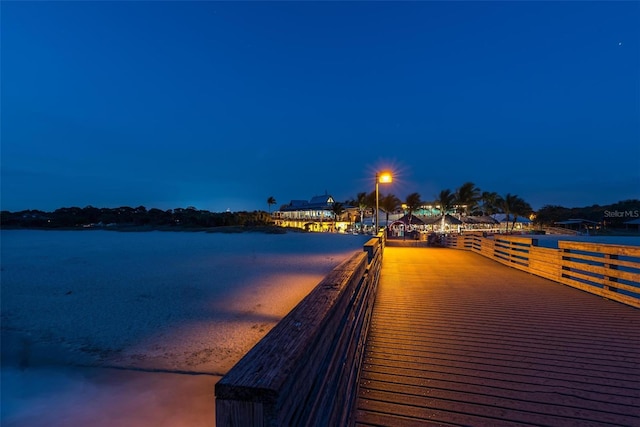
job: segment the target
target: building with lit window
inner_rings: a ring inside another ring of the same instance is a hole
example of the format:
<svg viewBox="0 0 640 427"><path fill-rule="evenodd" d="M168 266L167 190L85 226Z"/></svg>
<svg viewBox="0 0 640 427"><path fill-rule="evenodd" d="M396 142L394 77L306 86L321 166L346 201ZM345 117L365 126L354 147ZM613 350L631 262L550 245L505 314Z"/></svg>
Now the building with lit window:
<svg viewBox="0 0 640 427"><path fill-rule="evenodd" d="M335 201L332 196L325 194L326 195L312 197L310 201L304 200L292 200L289 204L281 206L280 209L272 214L272 218L277 226L299 228L309 231L322 232L344 232L351 228L357 217L357 209L350 206L343 205L343 211L339 216L335 217L334 210Z"/></svg>

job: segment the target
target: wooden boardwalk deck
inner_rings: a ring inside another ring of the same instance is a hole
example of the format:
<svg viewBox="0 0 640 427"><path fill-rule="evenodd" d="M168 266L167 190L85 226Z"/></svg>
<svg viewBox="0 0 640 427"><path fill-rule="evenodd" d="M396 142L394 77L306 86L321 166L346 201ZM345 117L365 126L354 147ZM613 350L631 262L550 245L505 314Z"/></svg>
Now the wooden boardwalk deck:
<svg viewBox="0 0 640 427"><path fill-rule="evenodd" d="M479 426L640 426L640 310L510 268L468 251L450 249L387 247L369 335L354 418L357 426L414 426L437 425Z"/></svg>

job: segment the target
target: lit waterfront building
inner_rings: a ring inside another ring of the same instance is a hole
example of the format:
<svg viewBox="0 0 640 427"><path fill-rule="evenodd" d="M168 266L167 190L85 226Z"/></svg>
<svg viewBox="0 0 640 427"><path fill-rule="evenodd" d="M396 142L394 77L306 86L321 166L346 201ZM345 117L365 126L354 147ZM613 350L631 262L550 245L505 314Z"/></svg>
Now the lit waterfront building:
<svg viewBox="0 0 640 427"><path fill-rule="evenodd" d="M289 204L281 206L280 209L271 214L276 226L299 228L309 231L320 232L344 232L353 228L354 223L358 216L356 207L342 205L343 210L341 214L336 216L334 210L336 203L332 196L327 194L320 196L314 196L310 201L304 200L292 200Z"/></svg>

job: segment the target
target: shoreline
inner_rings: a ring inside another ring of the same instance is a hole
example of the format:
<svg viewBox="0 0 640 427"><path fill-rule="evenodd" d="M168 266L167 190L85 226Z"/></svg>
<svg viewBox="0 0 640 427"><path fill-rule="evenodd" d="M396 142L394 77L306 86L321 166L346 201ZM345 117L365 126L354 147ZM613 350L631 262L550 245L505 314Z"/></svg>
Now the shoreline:
<svg viewBox="0 0 640 427"><path fill-rule="evenodd" d="M77 227L33 227L11 226L1 226L0 230L8 230L55 231L76 231L80 232L93 231L145 232L158 231L169 232L196 232L219 233L248 233L285 234L289 232L296 233L311 233L299 228L272 226L229 226L207 227L162 226L134 225L116 225L114 226L91 226L87 227L83 226Z"/></svg>
<svg viewBox="0 0 640 427"><path fill-rule="evenodd" d="M62 230L23 230L2 232L2 410L0 424L15 427L86 425L105 427L113 425L206 426L214 422L214 384L224 374L321 281L334 267L356 251L361 251L367 236L344 235L338 238L336 233L290 233L274 235L267 233L67 233Z"/></svg>

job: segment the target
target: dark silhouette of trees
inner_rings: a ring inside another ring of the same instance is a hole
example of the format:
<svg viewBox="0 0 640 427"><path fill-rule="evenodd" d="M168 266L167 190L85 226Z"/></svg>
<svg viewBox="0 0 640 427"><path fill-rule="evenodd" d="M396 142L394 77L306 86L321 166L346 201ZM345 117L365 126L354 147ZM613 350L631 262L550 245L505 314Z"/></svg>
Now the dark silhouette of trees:
<svg viewBox="0 0 640 427"><path fill-rule="evenodd" d="M389 214L392 213L401 208L402 203L400 199L396 196L392 194L387 194L380 199L379 204L381 209L385 212L386 216L386 221L387 227L389 222Z"/></svg>
<svg viewBox="0 0 640 427"><path fill-rule="evenodd" d="M419 209L423 203L421 197L419 193L414 192L408 195L405 200L405 204L408 211L409 217L409 223L410 225L413 213Z"/></svg>
<svg viewBox="0 0 640 427"><path fill-rule="evenodd" d="M334 223L333 225L334 231L336 228L336 224L338 220L339 217L343 214L345 209L343 204L339 202L334 202L331 208L333 216Z"/></svg>
<svg viewBox="0 0 640 427"><path fill-rule="evenodd" d="M579 207L569 208L557 205L546 205L537 211L535 222L541 226L552 226L557 222L572 219L584 219L596 222L602 222L604 226L612 228L627 228L626 222L640 217L640 200L636 199L623 200L609 205L595 205L584 207Z"/></svg>
<svg viewBox="0 0 640 427"><path fill-rule="evenodd" d="M477 205L479 198L480 200L481 193L480 189L476 187L474 183L470 182L466 182L457 189L455 195L455 201L457 205L463 208L465 215L467 215L474 210Z"/></svg>
<svg viewBox="0 0 640 427"><path fill-rule="evenodd" d="M365 192L359 192L355 200L355 204L358 208L360 215L360 223L363 224L364 222L364 212L367 208L368 207L367 200L367 193Z"/></svg>
<svg viewBox="0 0 640 427"><path fill-rule="evenodd" d="M242 212L224 212L218 213L205 210L199 210L193 207L172 209L164 211L154 208L148 210L142 206L135 208L125 206L116 208L97 208L89 206L84 208L74 207L64 207L51 212L28 210L16 212L4 211L0 212L0 220L2 228L38 228L61 229L102 228L130 228L139 227L169 229L191 229L227 226L253 226L268 225L272 223L270 214L264 211Z"/></svg>
<svg viewBox="0 0 640 427"><path fill-rule="evenodd" d="M436 202L439 207L441 214L441 230L444 230L445 222L445 217L448 211L453 208L456 200L456 195L448 189L444 189L446 190L441 190L437 197Z"/></svg>
<svg viewBox="0 0 640 427"><path fill-rule="evenodd" d="M271 208L270 210L271 205L275 205L277 203L275 198L272 196L271 196L267 199L267 203L269 208L269 214L271 214Z"/></svg>
<svg viewBox="0 0 640 427"><path fill-rule="evenodd" d="M522 217L526 217L530 214L532 210L529 204L522 199L518 196L507 193L504 198L502 198L498 201L502 209L506 216L505 220L511 220L512 224L511 231L513 231L517 220L518 216ZM508 223L507 221L506 231L508 231Z"/></svg>
<svg viewBox="0 0 640 427"><path fill-rule="evenodd" d="M0 227L5 228L34 228L57 229L103 228L174 229L196 229L226 226L259 226L272 224L270 212L262 211L244 212L212 212L191 207L162 210L155 208L148 209L143 206L133 208L126 206L115 208L98 208L91 206L81 207L63 207L51 212L39 210L25 210L16 212L4 211L0 212ZM552 226L555 222L579 218L601 223L605 228L628 228L625 222L640 217L640 200L630 199L607 205L596 205L585 207L570 208L554 205L546 205L536 213L535 222L541 226ZM513 230L518 217L529 217L533 212L531 206L518 196L509 193L503 198L492 192L483 192L480 198L482 202L480 209L482 213L490 215L501 211L508 215ZM447 189L440 192L435 202L439 207L442 217L461 199ZM366 208L375 208L375 192L369 193L358 193L357 200L345 202L359 208L361 222ZM389 194L380 198L380 207L387 215L387 223L390 214L399 208L400 201L396 196ZM418 193L411 193L406 200L410 221L414 212L418 211L423 204ZM344 212L344 205L335 203L333 208L343 207L338 216Z"/></svg>
<svg viewBox="0 0 640 427"><path fill-rule="evenodd" d="M498 203L500 196L495 192L490 192L486 191L482 193L480 198L481 204L481 211L482 215L491 215L496 214L499 208Z"/></svg>
<svg viewBox="0 0 640 427"><path fill-rule="evenodd" d="M364 214L368 207L369 208L375 209L375 192L367 194L366 192L358 192L355 199L346 201L346 204L352 206L357 207L359 212L360 222L362 225L364 222Z"/></svg>

